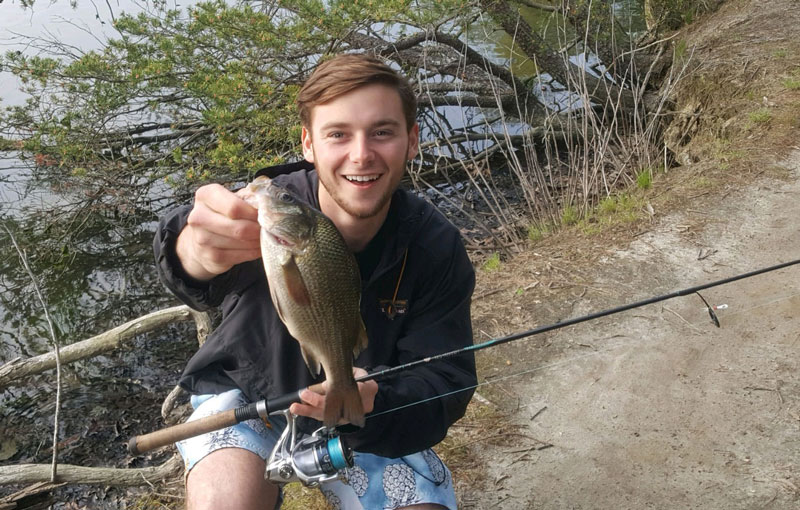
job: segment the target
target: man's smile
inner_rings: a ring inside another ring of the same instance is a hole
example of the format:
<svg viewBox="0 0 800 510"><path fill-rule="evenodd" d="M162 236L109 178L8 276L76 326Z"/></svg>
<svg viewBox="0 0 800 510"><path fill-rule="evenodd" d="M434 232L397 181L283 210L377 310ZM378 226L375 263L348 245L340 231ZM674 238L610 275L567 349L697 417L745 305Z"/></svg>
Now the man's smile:
<svg viewBox="0 0 800 510"><path fill-rule="evenodd" d="M373 182L378 180L382 176L379 174L373 174L371 175L344 175L345 179L352 183L368 183Z"/></svg>

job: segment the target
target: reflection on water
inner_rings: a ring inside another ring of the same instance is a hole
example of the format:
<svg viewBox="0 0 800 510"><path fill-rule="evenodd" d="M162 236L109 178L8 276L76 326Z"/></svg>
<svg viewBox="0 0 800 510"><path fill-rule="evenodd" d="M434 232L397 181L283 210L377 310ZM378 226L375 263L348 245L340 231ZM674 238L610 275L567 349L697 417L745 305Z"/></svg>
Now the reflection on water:
<svg viewBox="0 0 800 510"><path fill-rule="evenodd" d="M156 219L169 200L151 200L152 195L171 196L166 190L142 189L139 197L89 197L83 189L62 180L53 179L17 160L6 157L0 165L0 223L11 230L21 246L42 289L61 345L83 340L155 310L177 304L156 278L151 246ZM197 346L192 325L183 322L137 338L118 351L63 367L59 462L90 466L128 466L124 443L129 437L163 426L159 414L161 402L174 385L186 361ZM19 385L0 390L0 436L14 454L0 459L4 463L49 463L55 401L55 372L51 371L19 381ZM31 281L5 231L0 229L0 363L51 351L52 347L41 303L35 296ZM92 504L92 508L117 508L112 505ZM11 489L0 487L0 496ZM160 456L146 462L161 462Z"/></svg>

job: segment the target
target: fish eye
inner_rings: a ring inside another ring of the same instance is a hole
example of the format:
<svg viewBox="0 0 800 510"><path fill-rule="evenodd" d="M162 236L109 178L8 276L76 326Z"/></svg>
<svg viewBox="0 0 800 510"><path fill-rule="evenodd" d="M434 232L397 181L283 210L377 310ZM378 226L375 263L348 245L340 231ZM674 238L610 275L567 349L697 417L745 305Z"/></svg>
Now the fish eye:
<svg viewBox="0 0 800 510"><path fill-rule="evenodd" d="M294 196L289 193L284 191L280 193L278 197L282 202L289 203L294 203L295 199L294 200Z"/></svg>

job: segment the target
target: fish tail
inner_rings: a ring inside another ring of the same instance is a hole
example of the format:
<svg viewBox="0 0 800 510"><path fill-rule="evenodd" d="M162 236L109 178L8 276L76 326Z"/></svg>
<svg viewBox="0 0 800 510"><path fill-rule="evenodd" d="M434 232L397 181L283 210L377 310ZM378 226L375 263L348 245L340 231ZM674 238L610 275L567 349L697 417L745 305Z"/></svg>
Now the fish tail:
<svg viewBox="0 0 800 510"><path fill-rule="evenodd" d="M357 385L354 382L351 386L339 387L334 387L328 390L325 397L325 408L323 422L326 427L330 427L334 426L338 423L340 418L359 427L363 427L365 422L363 406Z"/></svg>

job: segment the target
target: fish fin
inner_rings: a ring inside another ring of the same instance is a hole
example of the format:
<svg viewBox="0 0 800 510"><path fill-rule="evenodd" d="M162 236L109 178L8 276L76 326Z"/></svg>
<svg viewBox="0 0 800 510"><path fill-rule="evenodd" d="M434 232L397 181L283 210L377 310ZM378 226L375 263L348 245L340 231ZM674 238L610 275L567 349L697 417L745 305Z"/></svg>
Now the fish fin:
<svg viewBox="0 0 800 510"><path fill-rule="evenodd" d="M368 338L367 333L363 321L359 316L359 327L358 334L353 351L354 360L360 353L367 348L368 344Z"/></svg>
<svg viewBox="0 0 800 510"><path fill-rule="evenodd" d="M298 266L295 261L294 257L290 257L282 264L283 274L287 290L291 299L298 305L307 306L311 304L311 300L310 295Z"/></svg>
<svg viewBox="0 0 800 510"><path fill-rule="evenodd" d="M300 347L303 358L311 374L315 377L319 376L321 369L321 365L319 361L314 357L312 353L306 350L301 343Z"/></svg>
<svg viewBox="0 0 800 510"><path fill-rule="evenodd" d="M323 424L327 427L332 427L338 424L341 418L350 423L359 427L363 427L365 422L363 406L357 385L355 383L351 386L343 388L330 388L325 396L325 406L323 420Z"/></svg>

